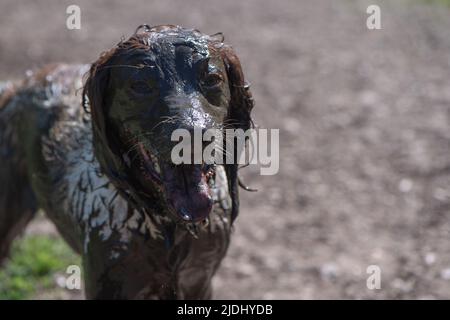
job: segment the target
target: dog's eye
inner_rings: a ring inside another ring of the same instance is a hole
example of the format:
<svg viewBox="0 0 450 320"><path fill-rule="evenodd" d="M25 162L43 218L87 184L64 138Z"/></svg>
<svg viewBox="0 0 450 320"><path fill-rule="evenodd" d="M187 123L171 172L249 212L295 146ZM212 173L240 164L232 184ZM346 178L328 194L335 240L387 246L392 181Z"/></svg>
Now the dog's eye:
<svg viewBox="0 0 450 320"><path fill-rule="evenodd" d="M153 90L151 86L145 81L135 81L130 86L133 91L134 92L138 94L148 94L152 93Z"/></svg>
<svg viewBox="0 0 450 320"><path fill-rule="evenodd" d="M207 89L211 89L215 88L221 84L223 80L222 76L218 73L209 73L211 74L207 74L203 80L201 82L202 87L206 88Z"/></svg>

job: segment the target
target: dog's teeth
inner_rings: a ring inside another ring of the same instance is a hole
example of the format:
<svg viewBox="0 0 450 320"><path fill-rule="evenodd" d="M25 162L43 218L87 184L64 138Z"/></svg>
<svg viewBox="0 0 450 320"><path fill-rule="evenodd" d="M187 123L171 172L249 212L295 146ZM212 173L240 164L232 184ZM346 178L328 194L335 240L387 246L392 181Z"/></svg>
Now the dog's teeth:
<svg viewBox="0 0 450 320"><path fill-rule="evenodd" d="M155 171L159 174L161 174L161 170L159 165L157 161L155 161L154 164Z"/></svg>
<svg viewBox="0 0 450 320"><path fill-rule="evenodd" d="M213 169L209 169L206 173L205 175L207 179L209 179L213 177L214 175L214 171Z"/></svg>

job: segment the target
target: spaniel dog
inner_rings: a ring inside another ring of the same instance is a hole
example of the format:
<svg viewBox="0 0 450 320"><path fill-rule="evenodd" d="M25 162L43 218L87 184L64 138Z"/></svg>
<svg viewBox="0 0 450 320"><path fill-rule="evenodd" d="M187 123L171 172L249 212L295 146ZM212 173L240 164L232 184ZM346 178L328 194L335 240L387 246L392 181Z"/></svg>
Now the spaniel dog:
<svg viewBox="0 0 450 320"><path fill-rule="evenodd" d="M82 255L86 297L92 299L207 299L211 297L211 280L228 248L232 224L238 213L238 162L227 164L172 164L171 151L175 143L170 137L173 130L182 128L188 131L231 128L247 130L252 127L251 112L253 101L238 58L232 48L224 43L221 34L209 36L198 31L170 25L151 27L143 25L127 40L101 55L92 65L51 65L37 72L29 72L21 84L2 84L0 93L0 259L7 255L11 243L38 210L43 209L72 248Z"/></svg>

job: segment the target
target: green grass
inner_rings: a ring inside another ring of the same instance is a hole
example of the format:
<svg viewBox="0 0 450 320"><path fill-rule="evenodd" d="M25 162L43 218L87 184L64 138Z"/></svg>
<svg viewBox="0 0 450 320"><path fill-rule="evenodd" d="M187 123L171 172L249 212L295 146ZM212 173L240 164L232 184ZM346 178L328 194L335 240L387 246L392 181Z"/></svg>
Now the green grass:
<svg viewBox="0 0 450 320"><path fill-rule="evenodd" d="M0 270L0 299L30 299L39 290L44 290L55 286L53 275L57 272L65 274L66 267L73 264L80 265L80 258L64 243L62 239L41 235L35 235L26 237L16 241L13 246L9 261Z"/></svg>

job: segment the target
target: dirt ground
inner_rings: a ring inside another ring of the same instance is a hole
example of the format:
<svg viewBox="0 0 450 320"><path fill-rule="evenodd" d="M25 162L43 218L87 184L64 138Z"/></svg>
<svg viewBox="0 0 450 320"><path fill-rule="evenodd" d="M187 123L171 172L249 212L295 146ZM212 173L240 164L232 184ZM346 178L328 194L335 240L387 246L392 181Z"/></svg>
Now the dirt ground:
<svg viewBox="0 0 450 320"><path fill-rule="evenodd" d="M241 192L241 209L229 252L214 282L216 298L283 299L419 299L450 298L450 20L448 7L412 1L302 1L298 0L194 1L36 1L0 0L0 80L21 77L27 69L51 62L92 62L101 52L132 33L137 25L170 23L195 28L210 34L221 31L238 52L256 101L254 116L260 128L280 128L280 172L274 176L261 176L255 167L243 171L246 183L260 190L256 193ZM65 28L66 6L77 3L81 8L81 30L71 31ZM370 31L366 27L367 5L380 4L382 29ZM378 265L381 271L381 290L369 290L366 285L368 265ZM47 227L34 224L34 232L46 232Z"/></svg>

